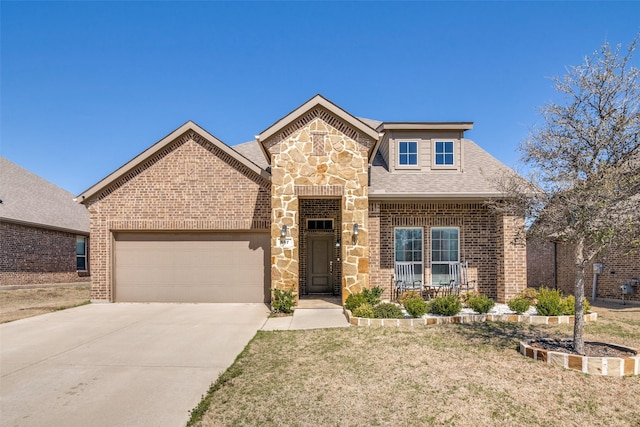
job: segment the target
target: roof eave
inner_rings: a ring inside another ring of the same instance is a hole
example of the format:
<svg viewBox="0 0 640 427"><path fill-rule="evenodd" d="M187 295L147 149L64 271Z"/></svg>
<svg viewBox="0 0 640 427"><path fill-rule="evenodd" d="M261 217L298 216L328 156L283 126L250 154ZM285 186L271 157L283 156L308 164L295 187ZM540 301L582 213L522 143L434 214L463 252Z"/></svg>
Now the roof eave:
<svg viewBox="0 0 640 427"><path fill-rule="evenodd" d="M473 122L383 122L377 129L378 131L393 130L464 130L471 130L473 127Z"/></svg>
<svg viewBox="0 0 640 427"><path fill-rule="evenodd" d="M257 174L270 181L270 174L208 132L192 121L188 121L134 158L82 193L77 197L77 201L82 203L106 187L120 178L134 168L160 151L167 145L191 129L214 144L220 149L227 154L244 165Z"/></svg>
<svg viewBox="0 0 640 427"><path fill-rule="evenodd" d="M4 217L0 217L0 221L8 223L43 229L64 232L72 234L85 235L89 236L90 232L89 230L82 230L52 225L20 220L11 218Z"/></svg>
<svg viewBox="0 0 640 427"><path fill-rule="evenodd" d="M397 193L375 192L369 192L369 200L392 200L394 201L401 200L469 200L482 201L504 197L504 194L495 192L479 193L466 193L458 192L436 193Z"/></svg>
<svg viewBox="0 0 640 427"><path fill-rule="evenodd" d="M300 116L317 105L320 105L328 110L340 118L346 121L371 138L377 141L380 137L379 132L374 129L364 122L341 108L319 94L317 94L306 102L273 124L255 137L260 142L265 141Z"/></svg>

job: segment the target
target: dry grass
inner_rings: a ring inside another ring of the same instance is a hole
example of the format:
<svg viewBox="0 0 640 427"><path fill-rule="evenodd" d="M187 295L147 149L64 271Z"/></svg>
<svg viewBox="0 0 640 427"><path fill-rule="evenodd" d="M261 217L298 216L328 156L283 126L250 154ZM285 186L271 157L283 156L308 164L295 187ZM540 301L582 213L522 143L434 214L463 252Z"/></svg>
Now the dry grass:
<svg viewBox="0 0 640 427"><path fill-rule="evenodd" d="M259 332L231 368L221 376L208 397L210 405L199 426L257 425L313 426L412 425L508 426L517 425L554 426L640 426L640 414L636 403L640 392L640 380L636 377L619 378L590 376L537 362L522 356L517 352L518 342L523 339L538 337L567 337L571 335L571 326L535 326L501 323L481 323L472 325L444 325L412 329L358 328L300 331ZM640 308L627 306L624 310L594 307L601 315L597 322L586 326L586 339L600 340L640 348Z"/></svg>
<svg viewBox="0 0 640 427"><path fill-rule="evenodd" d="M57 287L50 286L46 287L27 289L0 290L0 323L4 323L24 318L85 304L89 302L90 294L89 286L71 286Z"/></svg>

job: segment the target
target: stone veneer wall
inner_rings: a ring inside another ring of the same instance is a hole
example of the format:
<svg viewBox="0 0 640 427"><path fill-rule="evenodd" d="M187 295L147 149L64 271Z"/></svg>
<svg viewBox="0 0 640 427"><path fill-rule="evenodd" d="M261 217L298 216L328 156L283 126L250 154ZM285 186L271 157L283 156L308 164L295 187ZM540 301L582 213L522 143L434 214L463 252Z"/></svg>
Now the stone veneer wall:
<svg viewBox="0 0 640 427"><path fill-rule="evenodd" d="M160 152L89 200L84 201L91 214L91 236L92 300L112 300L111 273L112 232L128 230L137 231L167 231L268 230L270 221L270 183L265 179L222 151L212 143L194 132L187 132L169 144Z"/></svg>
<svg viewBox="0 0 640 427"><path fill-rule="evenodd" d="M384 298L391 298L394 273L394 227L423 227L424 273L425 280L429 281L431 271L430 267L431 227L459 227L460 259L468 261L470 280L477 280L479 292L502 302L510 298L526 286L526 252L521 248L514 247L510 242L519 222L513 219L507 221L507 232L512 234L503 238L500 234L504 228L498 229L498 225L503 223L482 203L456 202L370 202L369 219L371 246L371 285L384 287ZM507 268L500 270L497 265L506 258Z"/></svg>
<svg viewBox="0 0 640 427"><path fill-rule="evenodd" d="M89 272L77 272L76 267L76 240L77 234L49 229L34 227L2 221L0 225L0 286L7 285L20 285L83 282L89 280Z"/></svg>
<svg viewBox="0 0 640 427"><path fill-rule="evenodd" d="M290 125L262 143L272 156L272 226L272 287L277 289L298 291L300 268L300 212L299 197L340 197L342 222L340 226L342 259L342 298L369 286L368 203L368 152L375 142L323 108L317 106ZM283 248L278 246L282 225L287 225L289 237L293 238L294 248ZM354 222L359 224L359 235L357 241L352 240Z"/></svg>

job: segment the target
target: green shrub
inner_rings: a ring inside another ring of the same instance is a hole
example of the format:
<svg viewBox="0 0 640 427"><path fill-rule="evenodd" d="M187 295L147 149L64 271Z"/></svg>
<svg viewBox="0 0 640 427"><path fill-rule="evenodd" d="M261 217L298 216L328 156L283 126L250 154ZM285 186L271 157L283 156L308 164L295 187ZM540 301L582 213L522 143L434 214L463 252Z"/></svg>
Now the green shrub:
<svg viewBox="0 0 640 427"><path fill-rule="evenodd" d="M403 302L403 306L410 315L415 318L419 318L426 314L428 306L426 302L420 297L415 298L408 298Z"/></svg>
<svg viewBox="0 0 640 427"><path fill-rule="evenodd" d="M469 298L467 303L469 308L470 308L476 312L482 314L488 313L495 305L495 301L485 295L478 296L472 296Z"/></svg>
<svg viewBox="0 0 640 427"><path fill-rule="evenodd" d="M575 295L570 295L562 299L563 309L563 314L568 315L575 315ZM587 313L590 309L590 305L587 299L584 297L584 302L583 313Z"/></svg>
<svg viewBox="0 0 640 427"><path fill-rule="evenodd" d="M370 289L363 289L362 293L365 297L367 301L372 307L375 306L381 302L381 298L383 291L382 287L377 286Z"/></svg>
<svg viewBox="0 0 640 427"><path fill-rule="evenodd" d="M373 308L375 318L388 318L392 319L403 318L404 316L401 309L398 305L391 303L381 303Z"/></svg>
<svg viewBox="0 0 640 427"><path fill-rule="evenodd" d="M408 299L413 298L420 298L421 300L421 295L419 291L414 290L410 290L402 293L397 298L398 302L404 306L404 302Z"/></svg>
<svg viewBox="0 0 640 427"><path fill-rule="evenodd" d="M545 316L558 316L563 314L565 308L561 292L558 290L554 290L543 287L538 291L536 309L538 315Z"/></svg>
<svg viewBox="0 0 640 427"><path fill-rule="evenodd" d="M529 309L531 304L529 300L526 298L519 296L507 302L507 304L510 310L518 314L525 313Z"/></svg>
<svg viewBox="0 0 640 427"><path fill-rule="evenodd" d="M277 289L272 289L273 297L271 303L272 309L274 312L285 313L291 313L295 304L294 295L293 291L284 291Z"/></svg>
<svg viewBox="0 0 640 427"><path fill-rule="evenodd" d="M374 318L375 313L373 308L370 304L366 303L365 303L353 309L353 314L355 317L368 318Z"/></svg>
<svg viewBox="0 0 640 427"><path fill-rule="evenodd" d="M346 309L352 311L356 308L363 304L368 303L366 296L363 293L359 292L360 293L355 293L348 296L346 300L344 305Z"/></svg>
<svg viewBox="0 0 640 427"><path fill-rule="evenodd" d="M462 308L462 304L459 297L456 295L448 295L434 298L431 302L429 310L430 313L439 315L448 316L452 316L458 314Z"/></svg>
<svg viewBox="0 0 640 427"><path fill-rule="evenodd" d="M517 296L517 298L522 298L528 300L530 303L530 305L535 305L537 301L538 293L536 289L528 287L521 291Z"/></svg>

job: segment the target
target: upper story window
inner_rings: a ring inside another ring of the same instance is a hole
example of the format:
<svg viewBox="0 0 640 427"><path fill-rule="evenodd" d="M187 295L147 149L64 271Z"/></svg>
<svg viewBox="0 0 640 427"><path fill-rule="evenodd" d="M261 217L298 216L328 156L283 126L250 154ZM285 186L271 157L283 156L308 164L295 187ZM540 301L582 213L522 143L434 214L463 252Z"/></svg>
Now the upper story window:
<svg viewBox="0 0 640 427"><path fill-rule="evenodd" d="M436 141L435 144L435 166L449 166L454 165L454 145L453 141Z"/></svg>
<svg viewBox="0 0 640 427"><path fill-rule="evenodd" d="M398 160L398 166L416 166L418 163L418 145L417 141L398 141L398 151L399 155Z"/></svg>

